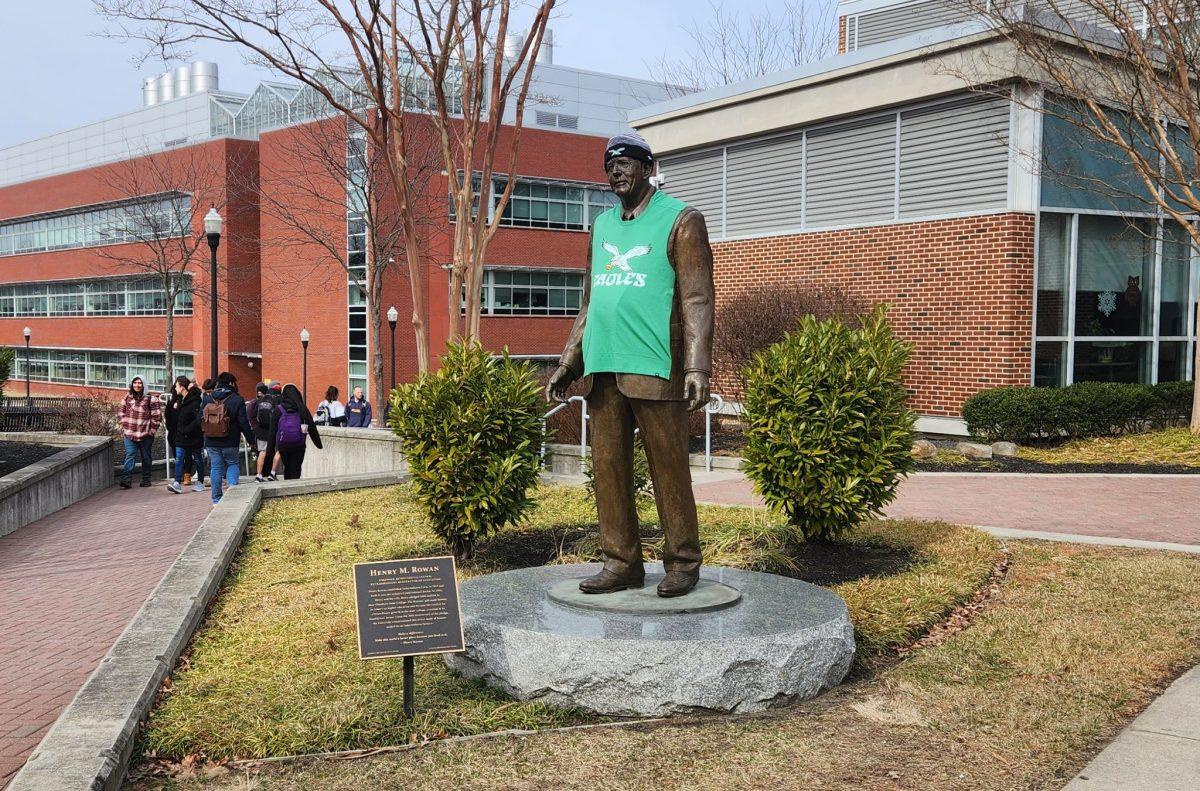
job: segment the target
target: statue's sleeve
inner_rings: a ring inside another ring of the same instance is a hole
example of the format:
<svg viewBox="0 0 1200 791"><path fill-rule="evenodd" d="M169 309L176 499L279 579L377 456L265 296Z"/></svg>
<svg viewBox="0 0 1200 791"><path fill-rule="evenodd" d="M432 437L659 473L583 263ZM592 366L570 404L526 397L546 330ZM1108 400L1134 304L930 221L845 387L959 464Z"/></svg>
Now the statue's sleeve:
<svg viewBox="0 0 1200 791"><path fill-rule="evenodd" d="M714 309L714 294L712 252L703 215L698 210L690 208L681 213L674 228L671 243L671 261L675 269L683 333L684 349L683 369L685 373L695 371L711 374Z"/></svg>
<svg viewBox="0 0 1200 791"><path fill-rule="evenodd" d="M587 268L584 273L584 288L579 312L572 327L559 362L563 366L571 370L576 379L582 377L584 372L584 366L582 344L590 296L590 283L592 238L589 232L588 245Z"/></svg>

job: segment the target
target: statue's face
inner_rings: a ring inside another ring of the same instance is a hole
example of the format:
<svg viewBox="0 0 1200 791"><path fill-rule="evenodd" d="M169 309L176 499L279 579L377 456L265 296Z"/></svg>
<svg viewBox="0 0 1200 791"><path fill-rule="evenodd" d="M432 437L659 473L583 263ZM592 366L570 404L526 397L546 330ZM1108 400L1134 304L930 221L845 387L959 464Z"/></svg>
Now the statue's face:
<svg viewBox="0 0 1200 791"><path fill-rule="evenodd" d="M631 194L638 194L651 175L651 167L638 160L628 157L616 157L609 161L605 169L609 185L616 195L622 199Z"/></svg>

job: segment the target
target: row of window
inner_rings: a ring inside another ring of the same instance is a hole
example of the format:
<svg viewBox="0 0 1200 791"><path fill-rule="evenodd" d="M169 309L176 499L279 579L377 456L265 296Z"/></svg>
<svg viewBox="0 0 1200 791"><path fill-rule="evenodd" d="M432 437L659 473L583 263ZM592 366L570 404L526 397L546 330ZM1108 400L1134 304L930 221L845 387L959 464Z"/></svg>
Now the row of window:
<svg viewBox="0 0 1200 791"><path fill-rule="evenodd" d="M581 305L584 283L584 273L517 270L485 270L482 291L482 315L546 315L573 316L578 314Z"/></svg>
<svg viewBox="0 0 1200 791"><path fill-rule="evenodd" d="M29 378L34 381L111 388L126 388L134 376L141 376L151 390L162 391L168 387L164 353L84 350L53 350L36 348L28 351ZM193 354L175 354L173 376L194 377ZM15 350L14 380L24 379L26 375L26 349L20 348Z"/></svg>
<svg viewBox="0 0 1200 791"><path fill-rule="evenodd" d="M66 214L34 219L25 219L0 223L0 256L132 242L188 234L191 229L191 204L189 196L177 195L135 201L121 205L82 209Z"/></svg>
<svg viewBox="0 0 1200 791"><path fill-rule="evenodd" d="M1034 384L1041 386L1065 385L1078 381L1159 382L1191 378L1191 348L1196 331L1197 277L1200 273L1186 230L1171 220L1137 219L1105 215L1042 212L1039 219Z"/></svg>
<svg viewBox="0 0 1200 791"><path fill-rule="evenodd" d="M347 341L349 393L342 395L344 401L355 387L363 387L365 397L370 395L368 370L367 307L365 296L367 258L368 254L367 235L368 183L367 178L368 148L364 130L348 123L347 150L347 249L349 298L348 303L348 334Z"/></svg>
<svg viewBox="0 0 1200 791"><path fill-rule="evenodd" d="M60 316L166 316L168 304L167 294L158 278L113 278L115 279L35 283L0 286L0 318ZM188 316L193 314L193 302L190 277L186 277L182 290L176 294L174 312L175 316Z"/></svg>
<svg viewBox="0 0 1200 791"><path fill-rule="evenodd" d="M518 178L509 201L501 215L500 226L526 227L562 230L587 230L599 215L617 203L617 197L607 186L599 184L589 185L576 183ZM501 196L507 183L505 176L494 176L488 198L489 219L493 218ZM477 173L474 179L477 207L481 188L481 177ZM454 218L455 206L451 198L450 213Z"/></svg>

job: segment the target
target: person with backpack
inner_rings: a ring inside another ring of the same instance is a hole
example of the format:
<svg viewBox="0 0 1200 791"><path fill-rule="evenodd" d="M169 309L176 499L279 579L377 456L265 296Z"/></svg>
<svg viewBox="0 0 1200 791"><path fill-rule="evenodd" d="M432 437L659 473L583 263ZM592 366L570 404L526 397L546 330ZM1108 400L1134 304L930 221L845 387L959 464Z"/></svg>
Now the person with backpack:
<svg viewBox="0 0 1200 791"><path fill-rule="evenodd" d="M255 481L260 482L277 480L278 459L267 453L273 415L280 401L279 394L271 390L267 383L261 381L256 388L256 397L247 404L247 415L255 436L258 454ZM267 475L264 479L264 470Z"/></svg>
<svg viewBox="0 0 1200 791"><path fill-rule="evenodd" d="M125 457L120 482L121 489L130 489L133 470L136 462L140 461L142 478L140 487L150 487L152 476L152 452L154 436L161 421L162 412L159 398L147 393L144 380L141 376L135 376L130 382L128 394L123 398L118 413L118 418L124 441Z"/></svg>
<svg viewBox="0 0 1200 791"><path fill-rule="evenodd" d="M339 392L337 386L331 385L327 388L324 401L319 402L316 421L321 424L336 427L344 426L346 422L346 406L338 400Z"/></svg>
<svg viewBox="0 0 1200 791"><path fill-rule="evenodd" d="M211 500L214 506L223 498L223 479L230 486L238 486L240 469L238 457L240 438L244 436L249 446L256 447L256 441L247 416L244 399L237 393L236 378L231 372L222 372L218 377L215 388L210 398L203 403L201 414L201 428L210 465Z"/></svg>
<svg viewBox="0 0 1200 791"><path fill-rule="evenodd" d="M204 437L201 430L202 398L201 390L185 376L179 376L175 382L175 393L180 402L176 409L176 427L173 434L174 460L173 480L168 484L168 492L179 494L188 483L186 470L190 467L193 471L191 491L204 492L204 462L203 449Z"/></svg>
<svg viewBox="0 0 1200 791"><path fill-rule="evenodd" d="M359 427L366 428L370 427L372 416L372 406L365 398L361 387L355 387L352 396L346 404L346 427Z"/></svg>
<svg viewBox="0 0 1200 791"><path fill-rule="evenodd" d="M285 480L300 479L308 439L320 450L323 446L314 420L308 409L298 388L293 384L288 383L283 389L280 404L276 409L271 434L271 444L268 448L267 453L277 453L282 460Z"/></svg>

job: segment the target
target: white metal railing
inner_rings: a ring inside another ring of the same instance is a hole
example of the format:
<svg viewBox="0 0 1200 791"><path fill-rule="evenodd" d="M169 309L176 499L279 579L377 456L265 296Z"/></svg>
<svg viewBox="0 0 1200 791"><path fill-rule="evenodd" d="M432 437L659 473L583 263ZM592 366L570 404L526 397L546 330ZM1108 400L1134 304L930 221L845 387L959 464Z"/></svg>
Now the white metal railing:
<svg viewBox="0 0 1200 791"><path fill-rule="evenodd" d="M565 401L554 406L543 416L542 423L543 435L549 418L570 406L574 402L580 403L581 410L580 419L580 457L586 457L589 452L587 444L587 424L590 417L588 412L587 401L583 396L572 396ZM712 468L712 415L721 411L726 403L722 396L715 394L710 394L710 399L704 408L705 418L705 470L711 472ZM547 447L544 441L541 446L541 457L544 463ZM635 427L635 434L639 431Z"/></svg>

